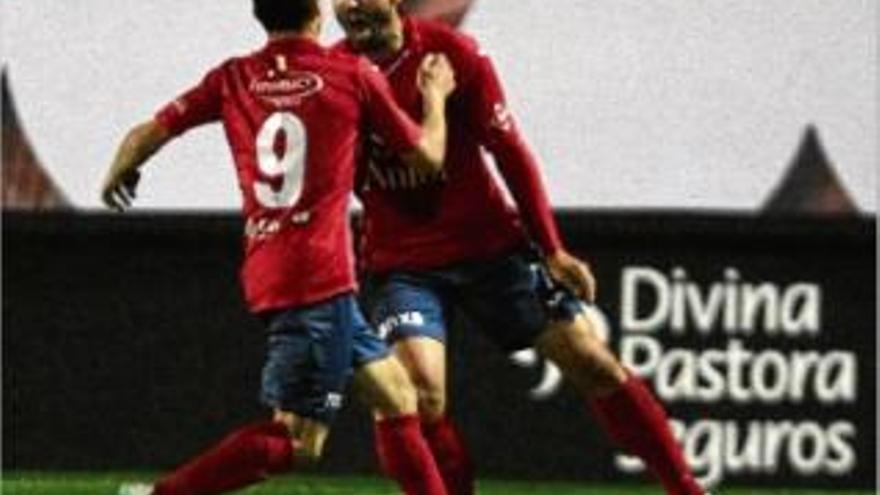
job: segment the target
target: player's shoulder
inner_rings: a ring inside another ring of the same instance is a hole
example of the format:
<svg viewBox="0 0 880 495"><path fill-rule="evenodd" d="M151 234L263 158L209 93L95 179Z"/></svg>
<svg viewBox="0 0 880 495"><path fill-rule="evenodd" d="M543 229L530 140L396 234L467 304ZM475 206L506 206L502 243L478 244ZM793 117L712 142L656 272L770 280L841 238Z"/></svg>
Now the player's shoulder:
<svg viewBox="0 0 880 495"><path fill-rule="evenodd" d="M265 58L268 51L268 44L252 48L251 50L232 54L224 60L218 65L218 68L234 68L253 63Z"/></svg>
<svg viewBox="0 0 880 495"><path fill-rule="evenodd" d="M208 67L203 74L203 84L221 85L229 79L229 74L233 72L236 66L240 64L242 59L246 56L237 56L224 59Z"/></svg>
<svg viewBox="0 0 880 495"><path fill-rule="evenodd" d="M450 55L456 55L466 57L477 55L480 51L478 42L471 36L456 29L445 23L437 21L410 17L407 21L418 34L426 50L431 51L443 51Z"/></svg>
<svg viewBox="0 0 880 495"><path fill-rule="evenodd" d="M328 50L331 54L341 56L348 56L352 57L357 56L356 52L352 48L351 46L345 38L343 38L329 45Z"/></svg>
<svg viewBox="0 0 880 495"><path fill-rule="evenodd" d="M327 66L354 79L361 80L366 77L372 72L381 73L380 69L366 57L350 51L342 50L338 50L332 48L328 51L327 62Z"/></svg>
<svg viewBox="0 0 880 495"><path fill-rule="evenodd" d="M261 50L235 54L228 57L215 64L206 74L205 79L224 86L235 86L236 82L243 78L249 78L251 74L259 73L263 72L267 63Z"/></svg>
<svg viewBox="0 0 880 495"><path fill-rule="evenodd" d="M337 43L329 48L328 53L328 63L339 66L340 69L355 72L361 72L367 69L371 68L372 64L364 57L356 53Z"/></svg>
<svg viewBox="0 0 880 495"><path fill-rule="evenodd" d="M363 70L364 61L362 57L355 53L343 49L335 45L321 46L317 49L308 53L295 55L295 63L303 67L307 67L328 76L349 77L354 77ZM269 52L264 48L239 60L245 64L258 63L265 63Z"/></svg>
<svg viewBox="0 0 880 495"><path fill-rule="evenodd" d="M419 39L420 51L424 53L436 52L445 54L449 59L456 73L456 78L460 87L466 86L483 62L484 55L477 41L472 37L459 31L445 23L423 19L407 18L410 27Z"/></svg>
<svg viewBox="0 0 880 495"><path fill-rule="evenodd" d="M214 66L211 71L212 73L223 74L228 74L241 71L243 68L252 66L260 61L262 50L251 51L251 52L236 54L226 58Z"/></svg>

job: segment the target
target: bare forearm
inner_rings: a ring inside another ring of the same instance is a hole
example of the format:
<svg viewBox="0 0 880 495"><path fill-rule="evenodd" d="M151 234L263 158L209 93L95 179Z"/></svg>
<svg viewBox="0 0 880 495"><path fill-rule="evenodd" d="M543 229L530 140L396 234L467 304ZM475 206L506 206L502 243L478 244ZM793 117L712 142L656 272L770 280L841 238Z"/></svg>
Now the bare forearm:
<svg viewBox="0 0 880 495"><path fill-rule="evenodd" d="M414 150L403 155L404 162L422 172L432 174L441 171L445 157L447 137L447 127L445 113L445 98L439 97L425 97L423 116L421 124L422 130L422 137Z"/></svg>
<svg viewBox="0 0 880 495"><path fill-rule="evenodd" d="M130 130L118 148L103 184L101 191L102 200L108 207L122 211L131 205L139 179L138 168L142 165L170 139L170 134L154 120L136 126Z"/></svg>
<svg viewBox="0 0 880 495"><path fill-rule="evenodd" d="M447 144L447 125L445 111L447 99L454 90L456 86L454 70L449 60L444 54L432 53L424 56L417 78L417 85L421 93L423 102L422 136L414 153L408 158L404 157L407 163L425 173L433 174L442 170Z"/></svg>
<svg viewBox="0 0 880 495"><path fill-rule="evenodd" d="M119 175L136 170L163 146L168 139L168 134L163 128L153 121L149 121L136 126L129 131L117 150L111 166L111 175Z"/></svg>
<svg viewBox="0 0 880 495"><path fill-rule="evenodd" d="M424 109L424 115L422 123L423 132L422 145L427 160L432 167L432 171L438 171L442 168L445 157L447 141L447 125L445 113L445 99L441 98L431 98L425 100Z"/></svg>

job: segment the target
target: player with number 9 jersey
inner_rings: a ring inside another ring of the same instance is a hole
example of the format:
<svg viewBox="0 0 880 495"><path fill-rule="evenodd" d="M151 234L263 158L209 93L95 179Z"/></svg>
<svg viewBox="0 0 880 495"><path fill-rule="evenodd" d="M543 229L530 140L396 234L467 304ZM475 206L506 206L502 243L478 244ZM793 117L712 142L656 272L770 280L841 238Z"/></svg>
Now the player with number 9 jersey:
<svg viewBox="0 0 880 495"><path fill-rule="evenodd" d="M408 495L446 495L438 469L422 437L416 413L415 390L399 362L368 325L356 304L353 253L347 210L352 195L361 136L376 132L416 170L431 171L441 168L446 148L445 102L455 86L455 76L447 57L432 53L424 57L417 86L425 97L425 114L418 126L396 105L386 79L364 58L334 54L317 43L322 22L318 0L253 0L253 14L266 30L268 43L250 55L232 58L207 72L202 81L157 112L153 118L132 128L119 146L102 188L102 200L111 208L124 211L133 200L140 177L139 168L173 138L198 125L221 121L231 150L243 199L245 226L242 278L247 304L265 323L266 353L261 380L261 402L271 410L271 420L254 422L231 431L224 439L150 485L123 484L120 494L171 495L216 494L235 490L319 460L333 420L342 407L347 384L352 378L359 388L359 398L377 412L377 435L388 440L389 474Z"/></svg>
<svg viewBox="0 0 880 495"><path fill-rule="evenodd" d="M346 212L353 186L356 149L360 132L365 126L382 136L388 145L401 153L415 148L422 134L419 127L397 110L385 79L370 63L361 58L329 53L325 48L309 40L296 38L272 40L262 49L248 56L232 59L208 72L201 82L158 112L155 119L174 136L201 124L221 119L235 163L246 221L244 245L245 255L241 273L246 299L254 312L313 303L355 288L350 236ZM335 118L327 118L329 107Z"/></svg>

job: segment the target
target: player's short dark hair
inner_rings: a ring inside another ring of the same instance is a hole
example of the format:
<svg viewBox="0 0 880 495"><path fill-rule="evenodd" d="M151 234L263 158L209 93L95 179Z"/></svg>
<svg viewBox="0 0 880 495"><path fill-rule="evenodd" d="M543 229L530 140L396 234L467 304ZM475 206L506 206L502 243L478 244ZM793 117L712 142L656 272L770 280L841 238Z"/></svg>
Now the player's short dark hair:
<svg viewBox="0 0 880 495"><path fill-rule="evenodd" d="M320 8L317 0L253 0L253 12L257 19L267 31L299 31L305 28L315 17L320 15Z"/></svg>

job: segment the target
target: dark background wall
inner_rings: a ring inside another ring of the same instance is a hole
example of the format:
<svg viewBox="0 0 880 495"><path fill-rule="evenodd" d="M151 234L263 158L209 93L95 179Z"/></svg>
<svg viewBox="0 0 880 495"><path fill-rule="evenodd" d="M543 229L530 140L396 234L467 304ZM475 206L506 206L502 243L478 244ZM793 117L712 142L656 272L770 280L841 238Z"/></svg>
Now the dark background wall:
<svg viewBox="0 0 880 495"><path fill-rule="evenodd" d="M237 277L241 223L236 217L219 215L169 215L99 216L70 214L38 216L3 214L3 469L168 468L211 443L231 427L265 413L256 402L263 348L260 324L246 313L241 301ZM812 402L775 408L670 402L671 414L686 421L714 415L734 421L805 416L824 421L848 417L862 433L852 440L858 465L844 476L800 475L783 466L775 473L740 473L737 479L755 484L872 486L875 476L876 362L875 221L871 219L804 220L661 214L584 214L565 211L558 216L569 246L592 259L600 285L600 304L612 321L612 346L621 338L614 319L620 310L621 274L627 266L687 267L691 279L711 284L727 266L737 266L745 277L772 277L779 285L808 279L822 286L823 335L809 341L754 340L758 346L842 348L859 352L858 401L828 407ZM529 400L528 391L541 377L541 370L513 366L465 322L458 322L451 337L453 408L470 441L483 475L519 478L598 479L617 477L612 452L584 413L583 403L571 393L562 392L545 401ZM322 470L348 472L374 471L369 422L362 408L352 405L335 426ZM680 346L723 346L725 337L718 335L705 340L669 341Z"/></svg>

